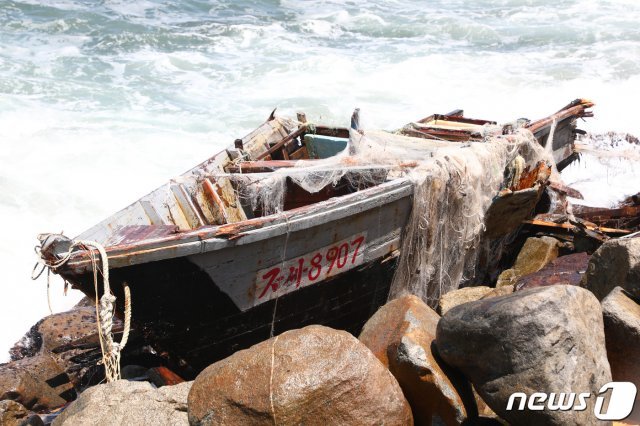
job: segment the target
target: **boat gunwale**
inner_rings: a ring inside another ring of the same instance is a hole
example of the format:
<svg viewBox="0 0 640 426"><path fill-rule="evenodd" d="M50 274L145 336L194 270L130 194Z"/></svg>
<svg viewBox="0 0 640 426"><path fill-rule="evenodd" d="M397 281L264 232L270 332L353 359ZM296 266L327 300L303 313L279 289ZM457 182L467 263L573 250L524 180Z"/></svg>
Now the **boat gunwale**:
<svg viewBox="0 0 640 426"><path fill-rule="evenodd" d="M358 214L367 210L388 204L413 194L413 184L408 178L398 178L360 191L271 215L223 225L207 225L194 230L182 231L167 236L145 239L126 244L115 245L105 248L110 262L110 268L116 268L160 260L197 254L250 243L305 229ZM76 274L90 271L92 267L91 253L97 254L96 250L80 250L73 253L60 272ZM155 259L148 259L161 251L167 253Z"/></svg>

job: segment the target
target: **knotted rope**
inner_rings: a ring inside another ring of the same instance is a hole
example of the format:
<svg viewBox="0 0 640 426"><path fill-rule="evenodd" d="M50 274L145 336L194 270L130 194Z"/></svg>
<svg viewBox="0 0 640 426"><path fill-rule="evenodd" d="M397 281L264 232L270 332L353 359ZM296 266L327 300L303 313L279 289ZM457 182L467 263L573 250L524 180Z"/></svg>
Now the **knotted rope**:
<svg viewBox="0 0 640 426"><path fill-rule="evenodd" d="M109 280L109 272L108 257L103 246L95 241L81 240L72 241L67 252L59 260L48 260L44 258L41 250L48 238L60 234L47 234L43 240L43 244L35 249L44 268L32 279L36 279L41 275L45 268L48 268L48 276L51 271L55 272L69 261L74 248L87 249L92 266L96 299L95 305L99 339L102 353L102 363L105 368L105 374L107 382L112 382L120 379L120 355L129 337L131 314L131 299L130 290L127 284L123 283L125 299L125 310L123 335L120 343L114 342L112 330L113 326L114 309L116 298L111 291ZM103 296L98 300L98 273L100 269L103 279ZM99 267L95 251L98 251L102 268ZM37 267L36 263L34 273Z"/></svg>

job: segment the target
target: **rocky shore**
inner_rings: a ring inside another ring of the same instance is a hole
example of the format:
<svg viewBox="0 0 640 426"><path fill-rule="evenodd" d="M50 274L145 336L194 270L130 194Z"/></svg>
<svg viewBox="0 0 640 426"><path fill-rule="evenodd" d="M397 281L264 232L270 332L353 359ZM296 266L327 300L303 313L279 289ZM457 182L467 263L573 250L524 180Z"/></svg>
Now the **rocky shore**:
<svg viewBox="0 0 640 426"><path fill-rule="evenodd" d="M90 343L96 332L94 306L87 300L72 310L44 318L11 350L12 362L0 366L0 425L101 425L118 424L163 425L269 424L417 424L422 425L497 424L534 425L547 424L578 425L605 424L593 415L601 388L611 381L639 383L640 365L636 360L640 349L640 238L609 239L591 257L584 253L559 256L561 242L551 237L527 239L512 267L501 274L496 288L483 286L463 288L444 295L436 311L411 294L388 302L369 319L357 338L346 332L316 325L288 331L212 364L189 383L158 368L124 365L123 380L101 385L99 365L79 362L87 352L96 349ZM549 410L549 406L577 407L579 393L583 393L584 409ZM624 423L637 424L640 420L640 403ZM584 266L567 274L564 264ZM67 344L85 337L87 345Z"/></svg>

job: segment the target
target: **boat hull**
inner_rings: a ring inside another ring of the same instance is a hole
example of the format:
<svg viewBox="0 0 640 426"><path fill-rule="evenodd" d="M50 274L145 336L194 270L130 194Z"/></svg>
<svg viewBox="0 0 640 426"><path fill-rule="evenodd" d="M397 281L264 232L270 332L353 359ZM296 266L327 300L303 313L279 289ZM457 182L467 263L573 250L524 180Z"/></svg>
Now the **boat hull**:
<svg viewBox="0 0 640 426"><path fill-rule="evenodd" d="M312 324L323 324L357 334L364 323L387 298L397 259L403 229L411 211L412 186L394 183L388 188L376 189L368 196L358 195L340 203L328 203L326 207L297 218L291 217L272 226L264 226L230 239L225 246L219 241L202 245L202 252L127 266L120 266L110 270L110 285L116 296L118 313L123 311L123 283L127 283L131 291L134 326L157 353L163 354L169 364L187 378L192 377L211 363L284 331ZM79 274L65 273L65 278L86 294L95 297L92 271L88 270ZM132 251L131 258L140 261Z"/></svg>

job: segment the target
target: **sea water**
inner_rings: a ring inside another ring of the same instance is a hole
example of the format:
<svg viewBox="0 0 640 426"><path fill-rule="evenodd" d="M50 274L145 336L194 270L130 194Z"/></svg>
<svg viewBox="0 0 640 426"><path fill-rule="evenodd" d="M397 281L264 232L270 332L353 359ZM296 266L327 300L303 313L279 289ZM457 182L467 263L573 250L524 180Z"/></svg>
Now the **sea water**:
<svg viewBox="0 0 640 426"><path fill-rule="evenodd" d="M310 120L347 126L352 109L361 107L364 127L394 128L433 113L463 108L468 116L508 122L523 116L534 119L554 112L578 96L596 101L596 118L581 124L586 130L640 133L637 106L640 78L640 2L589 0L457 0L416 2L403 0L297 1L101 0L0 1L0 257L0 361L7 358L4 351L48 311L45 279L32 283L30 276L35 259L33 250L38 232L61 232L73 236L223 148L264 121L275 106L282 115L304 110ZM623 158L612 163L584 160L567 171L567 178L584 190L594 169L606 180L589 193L593 204L613 203L625 194L640 191L640 178ZM77 291L64 296L61 280L53 279L50 299L54 311L66 310L81 298Z"/></svg>

